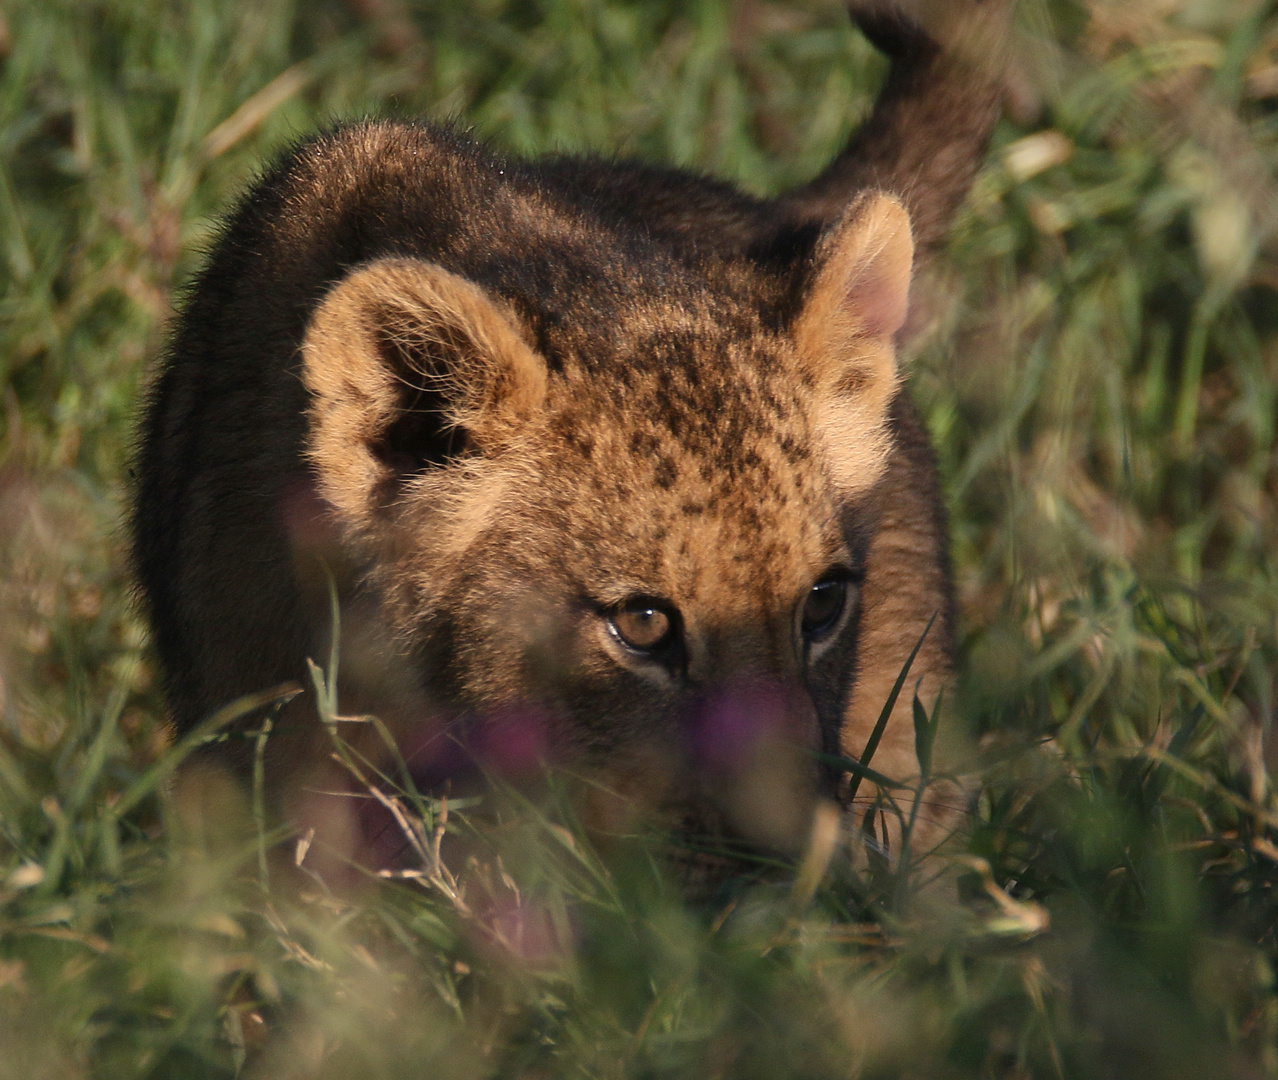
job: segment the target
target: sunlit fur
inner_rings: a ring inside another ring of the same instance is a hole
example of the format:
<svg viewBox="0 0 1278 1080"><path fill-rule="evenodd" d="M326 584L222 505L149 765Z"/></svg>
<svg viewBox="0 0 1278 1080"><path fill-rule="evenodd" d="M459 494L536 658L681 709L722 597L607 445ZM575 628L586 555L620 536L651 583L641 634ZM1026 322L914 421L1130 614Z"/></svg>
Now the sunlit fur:
<svg viewBox="0 0 1278 1080"><path fill-rule="evenodd" d="M876 39L899 49L890 83L864 136L810 186L765 203L688 173L588 160L506 161L451 129L384 120L342 127L301 144L249 191L195 283L152 397L140 457L134 545L177 724L185 729L231 698L288 679L307 685L306 658L329 655L331 581L341 602L341 709L383 715L427 774L446 774L449 740L493 721L534 733L539 755L588 773L609 796L591 810L600 826L625 826L632 808L788 851L801 846L816 798L837 795L837 776L815 765L814 752L859 754L908 652L935 616L910 680L931 703L948 672L951 620L944 524L929 445L901 384L894 341L907 315L916 216L928 245L966 188L996 112L991 84L902 21L875 19ZM268 752L268 774L287 814L325 824L330 845L354 851L358 827L339 810L317 808L315 790L338 784L309 694L291 705ZM607 629L607 610L639 594L670 603L681 621L679 660L659 663L625 648ZM853 576L852 600L831 641L810 649L797 625L809 589L832 569ZM875 757L875 767L904 779L917 772L906 693ZM916 142L932 139L949 168L915 172ZM893 114L919 119L911 132L884 129ZM862 158L882 190L862 190Z"/></svg>

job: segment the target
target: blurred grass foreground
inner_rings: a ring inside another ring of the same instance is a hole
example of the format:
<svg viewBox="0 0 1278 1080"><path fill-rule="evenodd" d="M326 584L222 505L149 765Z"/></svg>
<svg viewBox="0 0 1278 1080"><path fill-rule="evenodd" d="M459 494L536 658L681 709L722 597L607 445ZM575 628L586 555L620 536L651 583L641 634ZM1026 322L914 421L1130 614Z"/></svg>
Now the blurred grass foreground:
<svg viewBox="0 0 1278 1080"><path fill-rule="evenodd" d="M885 67L831 0L9 0L0 14L0 1078L282 1077L1278 1077L1278 803L1272 787L1278 646L1278 12L1272 0L1024 0L1007 117L953 237L911 358L913 386L937 442L949 493L964 641L952 716L980 748L978 799L957 900L923 888L909 866L856 873L836 857L826 878L747 888L709 913L684 907L650 854L603 864L553 804L488 825L485 856L450 870L431 854L432 829L466 828L463 813L417 799L423 872L350 896L272 887L264 834L245 850L176 805L167 782L181 754L165 726L144 629L131 605L121 531L133 413L173 302L224 208L263 162L298 135L334 118L382 113L459 118L513 153L582 149L676 162L768 192L813 175L865 113Z"/></svg>

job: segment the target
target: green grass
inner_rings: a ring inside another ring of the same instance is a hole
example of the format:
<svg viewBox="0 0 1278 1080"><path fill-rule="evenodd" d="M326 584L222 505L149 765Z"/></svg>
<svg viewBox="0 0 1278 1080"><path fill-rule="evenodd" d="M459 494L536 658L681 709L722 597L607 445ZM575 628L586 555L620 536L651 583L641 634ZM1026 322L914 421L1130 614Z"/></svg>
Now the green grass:
<svg viewBox="0 0 1278 1080"><path fill-rule="evenodd" d="M815 173L867 109L883 66L832 2L549 0L364 4L380 21L335 0L18 0L5 6L0 83L0 1031L0 1078L270 1076L1249 1077L1278 1075L1278 804L1268 777L1278 686L1278 209L1278 14L1271 3L1025 0L1015 103L954 235L913 361L913 383L937 442L950 497L964 654L950 722L978 736L980 797L957 902L888 867L857 875L839 850L814 896L783 881L749 890L709 914L682 905L648 844L600 860L559 798L528 808L511 792L478 825L452 807L450 828L473 832L474 866L423 865L427 878L375 884L355 896L281 887L252 797L215 822L196 820L163 782L187 747L169 745L144 630L130 604L121 530L131 426L146 365L158 352L174 291L194 269L219 213L268 157L295 136L336 117L385 112L460 118L512 151L612 150L705 169L766 193ZM443 807L403 793L404 811L434 825Z"/></svg>

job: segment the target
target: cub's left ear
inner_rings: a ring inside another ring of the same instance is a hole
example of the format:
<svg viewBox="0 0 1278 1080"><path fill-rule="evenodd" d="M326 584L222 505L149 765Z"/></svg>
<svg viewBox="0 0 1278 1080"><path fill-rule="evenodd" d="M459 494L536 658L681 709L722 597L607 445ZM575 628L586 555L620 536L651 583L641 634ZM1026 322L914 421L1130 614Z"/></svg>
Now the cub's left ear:
<svg viewBox="0 0 1278 1080"><path fill-rule="evenodd" d="M908 215L897 198L877 192L862 196L823 240L817 251L818 267L793 331L800 360L816 381L816 436L823 443L836 485L848 495L867 489L881 476L891 449L886 412L899 384L894 337L906 318L914 247Z"/></svg>

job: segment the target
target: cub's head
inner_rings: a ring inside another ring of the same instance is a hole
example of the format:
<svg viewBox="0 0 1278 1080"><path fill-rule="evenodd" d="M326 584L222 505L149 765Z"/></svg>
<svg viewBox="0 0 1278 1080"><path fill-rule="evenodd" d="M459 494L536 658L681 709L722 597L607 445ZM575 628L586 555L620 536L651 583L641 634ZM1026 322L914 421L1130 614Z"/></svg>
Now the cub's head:
<svg viewBox="0 0 1278 1080"><path fill-rule="evenodd" d="M509 748L575 764L627 802L784 850L800 844L824 782L818 753L834 751L856 661L858 590L874 522L874 490L892 448L887 411L898 384L893 339L905 316L912 255L909 219L894 198L871 194L855 205L791 277L740 263L699 269L655 259L600 271L579 297L537 292L522 280L483 287L435 263L397 257L365 264L335 285L314 314L303 348L302 372L310 397L307 452L317 488L338 528L340 554L359 570L351 608L363 611L377 649L350 642L352 696L377 702L376 681L397 686L398 717L421 768L448 760L448 731L473 730L498 762Z"/></svg>

